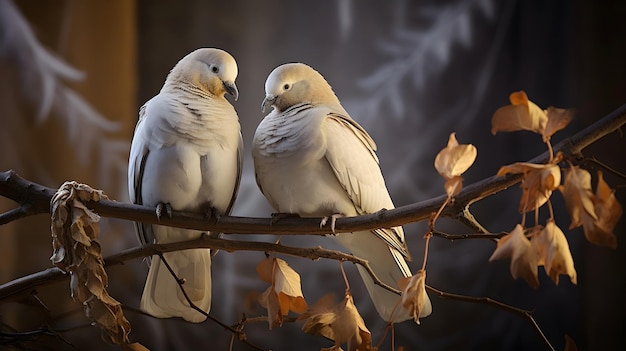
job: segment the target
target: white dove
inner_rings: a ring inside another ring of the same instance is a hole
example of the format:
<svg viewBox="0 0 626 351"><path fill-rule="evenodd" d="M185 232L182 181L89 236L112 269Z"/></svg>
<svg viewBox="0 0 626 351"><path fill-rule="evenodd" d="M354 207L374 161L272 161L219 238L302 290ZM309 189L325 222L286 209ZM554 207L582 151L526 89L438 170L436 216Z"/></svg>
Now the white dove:
<svg viewBox="0 0 626 351"><path fill-rule="evenodd" d="M356 216L394 207L380 169L374 141L362 127L348 115L328 83L316 70L302 63L289 63L275 68L268 77L265 84L266 96L262 104L263 111L271 104L274 109L259 123L253 140L252 149L257 184L273 208L280 213L294 213L302 216L331 218L332 222L338 216ZM353 254L368 261L379 279L390 286L397 288L399 279L412 275L405 259L409 257L402 227L352 233L343 233L332 236ZM374 284L373 280L365 269L359 265L358 269L376 309L384 320L402 321L411 318L408 312L400 306L400 296ZM419 317L425 317L431 313L431 304L428 298Z"/></svg>
<svg viewBox="0 0 626 351"><path fill-rule="evenodd" d="M155 207L159 217L164 209L170 214L172 210L204 213L208 215L230 214L237 195L242 169L242 140L237 112L225 97L226 92L238 99L238 92L235 82L238 72L237 64L232 56L223 50L212 48L201 48L190 53L179 61L168 75L160 92L141 107L131 147L128 174L129 196L133 203ZM204 315L191 308L176 281L160 258L154 255L151 262L140 305L143 311L160 318L181 317L190 322L200 322L206 319ZM193 304L208 313L211 303L211 251L207 249L192 249L183 251L165 253L164 258L174 271ZM136 223L137 234L141 243L167 243L198 238L203 234L199 231Z"/></svg>

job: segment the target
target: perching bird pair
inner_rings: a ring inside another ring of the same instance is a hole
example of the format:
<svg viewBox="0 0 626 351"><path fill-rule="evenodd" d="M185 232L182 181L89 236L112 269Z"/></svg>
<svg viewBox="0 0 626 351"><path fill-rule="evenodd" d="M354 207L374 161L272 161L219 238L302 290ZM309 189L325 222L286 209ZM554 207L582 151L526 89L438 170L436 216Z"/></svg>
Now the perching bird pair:
<svg viewBox="0 0 626 351"><path fill-rule="evenodd" d="M279 66L270 73L265 84L266 95L261 109L274 108L259 124L251 147L257 184L275 211L313 217L356 216L394 207L383 178L375 151L376 145L366 131L348 115L328 83L317 71L302 63L290 63ZM234 58L224 50L203 48L192 52L179 61L168 75L160 92L142 106L131 148L129 167L129 195L134 203L155 207L158 215L171 210L205 213L209 215L230 215L237 195L242 168L242 140L237 113L224 96L229 93L236 100L239 94L235 84L238 71ZM157 255L152 258L140 305L141 309L156 317L181 317L190 322L202 322L206 316L190 307L179 285L168 268L179 278L190 301L208 314L211 303L211 251L207 249L192 249L164 254L165 263ZM332 236L351 253L368 261L379 279L396 288L398 279L412 275L405 259L409 256L402 227L352 233L342 233ZM376 285L364 268L357 266L376 309L384 320L402 321L411 318L399 305L400 296ZM200 231L137 223L137 233L141 243L166 243L197 238L203 235ZM432 308L428 299L419 317L429 316Z"/></svg>

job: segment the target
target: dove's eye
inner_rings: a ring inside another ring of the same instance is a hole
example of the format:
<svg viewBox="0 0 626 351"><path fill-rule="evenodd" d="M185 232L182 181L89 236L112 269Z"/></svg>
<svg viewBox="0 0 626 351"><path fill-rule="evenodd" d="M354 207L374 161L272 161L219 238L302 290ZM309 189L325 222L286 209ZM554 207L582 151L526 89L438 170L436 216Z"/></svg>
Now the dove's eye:
<svg viewBox="0 0 626 351"><path fill-rule="evenodd" d="M216 66L212 66L211 70L212 70L213 73L217 73L219 72L219 68Z"/></svg>
<svg viewBox="0 0 626 351"><path fill-rule="evenodd" d="M283 86L284 90L288 90L290 87L290 85L288 84L286 84Z"/></svg>

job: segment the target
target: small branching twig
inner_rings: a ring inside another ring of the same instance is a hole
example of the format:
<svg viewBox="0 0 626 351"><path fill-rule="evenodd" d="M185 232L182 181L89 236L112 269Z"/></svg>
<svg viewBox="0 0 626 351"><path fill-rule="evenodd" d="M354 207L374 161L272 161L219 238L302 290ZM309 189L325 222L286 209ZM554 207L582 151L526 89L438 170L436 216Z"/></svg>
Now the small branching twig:
<svg viewBox="0 0 626 351"><path fill-rule="evenodd" d="M184 297L191 308L200 313L215 323L219 325L233 334L237 336L240 341L257 350L263 351L264 349L254 344L247 340L246 334L244 332L230 326L216 318L212 316L208 313L197 306L189 297L184 287L183 280L178 277L174 271L165 258L163 254L159 253L158 255L161 260L164 264L171 275L176 282Z"/></svg>
<svg viewBox="0 0 626 351"><path fill-rule="evenodd" d="M431 233L435 236L452 241L458 240L473 239L489 239L494 241L508 234L508 233L504 232L494 233L478 233L456 234L450 234L436 230Z"/></svg>
<svg viewBox="0 0 626 351"><path fill-rule="evenodd" d="M501 302L488 297L475 297L445 292L432 287L428 285L425 286L427 290L442 298L456 300L465 302L489 305L502 310L515 314L520 315L530 323L548 349L554 351L554 348L546 337L541 329L536 322L532 315L532 311L522 309Z"/></svg>
<svg viewBox="0 0 626 351"><path fill-rule="evenodd" d="M133 259L162 254L167 252L178 251L195 248L206 248L222 250L227 252L244 251L272 252L314 260L321 258L342 261L348 261L363 266L372 277L376 284L399 295L399 291L382 282L376 275L367 261L355 256L338 251L325 249L321 247L306 248L294 247L271 243L228 240L204 236L197 239L179 242L163 244L152 244L131 248L105 258L105 266L109 267L122 264L126 261ZM69 278L68 274L57 268L50 268L9 282L0 286L0 300L16 297L22 293L31 291L38 287Z"/></svg>

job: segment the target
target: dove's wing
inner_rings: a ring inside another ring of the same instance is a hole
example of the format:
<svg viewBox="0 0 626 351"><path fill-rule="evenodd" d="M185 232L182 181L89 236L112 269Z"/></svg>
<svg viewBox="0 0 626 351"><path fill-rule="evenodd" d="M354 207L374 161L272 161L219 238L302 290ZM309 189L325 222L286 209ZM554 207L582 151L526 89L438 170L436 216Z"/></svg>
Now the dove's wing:
<svg viewBox="0 0 626 351"><path fill-rule="evenodd" d="M148 138L136 136L143 136L145 132L146 109L147 103L140 108L138 122L135 129L135 136L131 148L129 160L130 165L128 169L129 189L129 194L131 202L138 205L143 205L142 192L142 181L145 169L146 161L150 151ZM135 222L136 232L139 242L143 245L154 242L154 236L152 232L152 226L144 224L140 222Z"/></svg>
<svg viewBox="0 0 626 351"><path fill-rule="evenodd" d="M384 208L393 209L394 205L386 187L384 179L379 166L378 159L375 153L376 145L370 136L360 125L350 118L336 113L329 113L322 124L322 131L326 140L326 152L325 157L338 180L355 206L359 214L374 213ZM410 257L404 239L404 234L401 226L388 229L378 229L373 231L390 246L401 252L404 256Z"/></svg>
<svg viewBox="0 0 626 351"><path fill-rule="evenodd" d="M239 142L237 150L237 176L231 199L226 210L225 214L230 215L237 197L240 185L240 181L242 176L243 162L243 155L242 157L243 149L243 141L241 133L239 136Z"/></svg>

